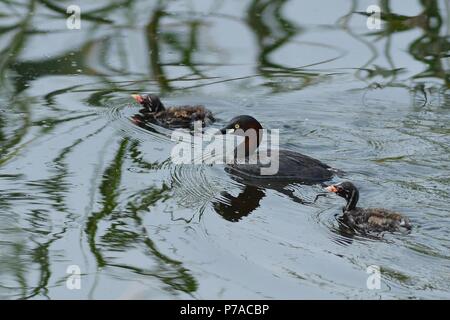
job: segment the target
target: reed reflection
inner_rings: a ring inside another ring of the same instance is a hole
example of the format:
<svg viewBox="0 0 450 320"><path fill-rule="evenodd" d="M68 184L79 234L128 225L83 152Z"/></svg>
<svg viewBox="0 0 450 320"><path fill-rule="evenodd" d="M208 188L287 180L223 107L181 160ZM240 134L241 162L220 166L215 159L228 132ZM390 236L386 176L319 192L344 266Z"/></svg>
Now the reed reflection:
<svg viewBox="0 0 450 320"><path fill-rule="evenodd" d="M394 40L393 35L413 30L421 30L421 35L408 44L408 52L414 59L421 62L426 69L409 77L414 82L411 88L413 95L418 92L425 94L423 82L427 79L434 78L442 81L440 93L444 92L450 88L450 72L448 64L448 60L450 56L450 38L448 32L445 27L449 28L449 18L443 16L447 10L439 5L442 4L448 8L448 3L436 0L422 0L418 3L422 8L421 12L417 15L413 16L408 16L393 12L391 8L391 1L387 0L383 0L379 3L382 11L380 18L383 22L381 30L372 32L365 34L364 39L359 36L354 36L359 38L369 46L375 56L368 61L373 62L380 54L384 54L391 68L389 69L377 67L373 70L368 69L364 66L359 70L369 70L363 78L367 80L371 79L379 75L386 76L391 75L393 79L384 85L407 87L402 83L396 82L398 73L405 71L401 68L396 68L394 64L402 65L400 61L396 61L393 57ZM369 43L374 40L377 42L382 39L386 39L382 53ZM358 13L367 16L369 15L363 11ZM350 28L347 32L351 33Z"/></svg>

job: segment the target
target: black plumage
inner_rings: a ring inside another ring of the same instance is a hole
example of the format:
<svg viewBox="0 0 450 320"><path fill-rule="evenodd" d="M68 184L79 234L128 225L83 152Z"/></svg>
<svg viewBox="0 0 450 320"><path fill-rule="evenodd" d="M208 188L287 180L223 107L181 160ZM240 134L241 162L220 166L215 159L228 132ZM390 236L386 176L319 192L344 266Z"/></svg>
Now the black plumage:
<svg viewBox="0 0 450 320"><path fill-rule="evenodd" d="M227 165L226 170L241 177L246 182L255 185L263 185L270 181L274 186L278 185L281 187L292 182L297 182L305 184L311 184L323 182L329 180L336 172L336 170L318 160L294 151L280 149L278 150L267 150L270 158L273 152L278 153L278 170L275 174L269 175L265 175L261 174L261 169L268 166L260 162L252 163L248 161L255 153L258 148L263 136L263 126L254 118L247 115L242 115L234 118L224 127L219 131L223 134L230 132L238 135L245 136L245 140L240 147L245 148L245 152L241 152L245 159L236 159L235 163ZM252 141L249 137L244 135L251 129L254 130L259 134L256 134L256 141Z"/></svg>

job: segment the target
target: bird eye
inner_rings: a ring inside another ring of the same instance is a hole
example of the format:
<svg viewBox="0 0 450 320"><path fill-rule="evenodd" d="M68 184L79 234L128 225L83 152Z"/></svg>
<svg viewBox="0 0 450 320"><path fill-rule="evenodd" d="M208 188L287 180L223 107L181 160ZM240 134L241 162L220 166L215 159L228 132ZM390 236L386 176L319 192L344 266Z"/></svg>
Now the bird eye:
<svg viewBox="0 0 450 320"><path fill-rule="evenodd" d="M239 129L240 127L240 125L239 124L235 124L235 129Z"/></svg>

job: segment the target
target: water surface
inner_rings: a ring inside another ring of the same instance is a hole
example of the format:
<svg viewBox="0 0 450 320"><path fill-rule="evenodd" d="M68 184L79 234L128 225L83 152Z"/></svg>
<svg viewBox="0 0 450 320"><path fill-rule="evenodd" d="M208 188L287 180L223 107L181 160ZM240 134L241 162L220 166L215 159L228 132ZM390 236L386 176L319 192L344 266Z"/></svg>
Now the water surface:
<svg viewBox="0 0 450 320"><path fill-rule="evenodd" d="M81 30L68 30L66 8L72 1L20 0L0 3L0 299L174 298L215 299L227 298L365 298L369 299L450 298L450 187L450 7L448 1L297 1L293 0L213 1L75 1L82 9ZM321 197L315 204L303 205L295 201L296 197L312 201L322 186L289 185L287 192L244 184L218 166L174 165L169 158L174 144L164 131L150 132L137 127L129 120L139 107L131 101L130 94L138 92L158 93L167 105L202 103L218 116L217 127L238 114L253 114L266 128L281 129L280 146L310 155L346 172L345 179L354 181L360 188L362 206L382 206L406 213L415 225L410 235L387 234L375 239L349 233L339 222L343 198ZM381 29L368 30L365 10L374 3L383 10ZM381 290L368 290L366 268L371 265L380 266L382 274ZM70 265L77 265L81 271L81 290L69 290L66 285Z"/></svg>

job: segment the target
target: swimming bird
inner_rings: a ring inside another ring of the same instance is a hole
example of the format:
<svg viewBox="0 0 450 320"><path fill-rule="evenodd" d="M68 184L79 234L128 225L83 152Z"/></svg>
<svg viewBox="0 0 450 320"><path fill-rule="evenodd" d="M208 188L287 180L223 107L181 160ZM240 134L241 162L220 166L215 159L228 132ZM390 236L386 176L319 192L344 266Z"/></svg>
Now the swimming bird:
<svg viewBox="0 0 450 320"><path fill-rule="evenodd" d="M226 170L241 177L246 181L258 186L262 185L267 186L267 182L274 186L278 185L282 188L290 182L299 182L305 184L313 184L323 182L329 180L338 171L318 160L294 151L280 149L275 150L268 150L271 156L276 155L274 161L278 161L278 169L274 174L264 175L261 173L261 169L267 167L260 162L254 164L249 161L245 163L235 162L227 165ZM220 130L220 134L225 134L230 133L241 136L245 136L245 141L235 150L235 157L241 156L242 160L247 160L255 155L263 136L263 127L254 117L247 115L240 115L230 120L229 123ZM256 133L252 136L246 134L251 130ZM239 147L244 147L246 151L238 152Z"/></svg>
<svg viewBox="0 0 450 320"><path fill-rule="evenodd" d="M411 230L411 225L408 218L399 213L381 208L362 208L356 207L359 197L359 192L353 183L346 181L338 184L331 185L325 188L327 191L335 193L346 200L347 204L343 209L343 217L345 222L348 226L358 230L379 232L386 231L396 231Z"/></svg>
<svg viewBox="0 0 450 320"><path fill-rule="evenodd" d="M144 108L139 110L139 114L134 115L132 119L134 123L144 128L146 123L152 123L163 127L172 129L181 128L187 128L192 129L195 121L201 121L202 126L207 126L215 121L211 111L200 105L188 106L182 106L165 108L165 107L157 95L141 95L135 94L131 96Z"/></svg>

